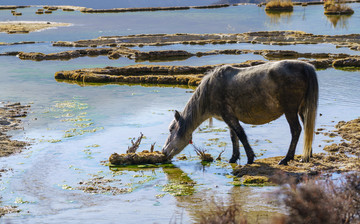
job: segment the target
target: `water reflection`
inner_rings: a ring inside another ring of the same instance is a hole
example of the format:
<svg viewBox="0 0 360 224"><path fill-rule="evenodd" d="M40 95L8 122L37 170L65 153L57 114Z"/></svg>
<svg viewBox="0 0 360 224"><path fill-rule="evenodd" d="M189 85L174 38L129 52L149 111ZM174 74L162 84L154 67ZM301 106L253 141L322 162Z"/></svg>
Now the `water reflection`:
<svg viewBox="0 0 360 224"><path fill-rule="evenodd" d="M192 222L198 223L200 221L201 217L212 212L215 206L227 206L235 204L244 211L250 223L267 223L275 215L282 211L269 203L269 198L263 196L268 192L274 190L273 187L258 189L250 187L223 186L214 185L217 181L213 181L213 186L201 187L202 183L198 183L195 181L186 173L181 169L177 167L172 168L162 168L167 178L170 185L175 185L174 189L181 189L182 194L175 195L176 203L177 207L187 212L188 215ZM181 213L176 214L175 221L181 219L182 217ZM203 172L203 175L208 175L207 172Z"/></svg>
<svg viewBox="0 0 360 224"><path fill-rule="evenodd" d="M266 14L270 20L270 24L273 25L284 24L284 23L286 24L290 22L291 22L291 17L293 13L294 12L273 12L265 11Z"/></svg>
<svg viewBox="0 0 360 224"><path fill-rule="evenodd" d="M327 18L331 23L334 29L335 28L348 29L348 25L349 21L348 21L351 16L352 15L326 15Z"/></svg>

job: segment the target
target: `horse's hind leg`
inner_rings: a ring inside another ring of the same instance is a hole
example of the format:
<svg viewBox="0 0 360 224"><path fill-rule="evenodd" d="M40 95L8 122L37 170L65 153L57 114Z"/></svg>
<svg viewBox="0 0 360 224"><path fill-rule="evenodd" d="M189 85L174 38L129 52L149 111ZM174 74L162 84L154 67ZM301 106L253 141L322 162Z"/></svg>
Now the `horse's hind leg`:
<svg viewBox="0 0 360 224"><path fill-rule="evenodd" d="M236 163L237 160L240 159L239 142L239 140L236 134L233 130L233 129L230 128L230 135L233 147L233 151L231 159L228 161L231 163Z"/></svg>
<svg viewBox="0 0 360 224"><path fill-rule="evenodd" d="M225 114L223 114L222 117L225 123L229 126L231 131L235 132L237 137L239 138L243 145L245 149L246 154L248 159L248 164L252 164L254 160L255 155L253 151L248 142L247 137L237 118L229 113Z"/></svg>
<svg viewBox="0 0 360 224"><path fill-rule="evenodd" d="M296 146L298 142L301 131L301 127L299 122L297 112L294 112L290 113L285 113L285 115L290 127L292 137L288 152L284 159L282 159L279 163L279 165L287 165L288 161L293 160L295 155Z"/></svg>

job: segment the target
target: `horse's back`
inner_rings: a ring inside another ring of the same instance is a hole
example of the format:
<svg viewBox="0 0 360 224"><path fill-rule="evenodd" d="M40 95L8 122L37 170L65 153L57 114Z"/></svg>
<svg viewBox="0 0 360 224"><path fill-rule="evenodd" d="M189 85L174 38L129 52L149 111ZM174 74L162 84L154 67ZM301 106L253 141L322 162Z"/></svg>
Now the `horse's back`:
<svg viewBox="0 0 360 224"><path fill-rule="evenodd" d="M215 106L220 107L219 102L230 106L238 119L245 123L256 124L262 124L267 123L278 118L290 108L299 108L305 96L306 90L306 79L303 74L305 69L311 65L300 61L286 60L288 61L272 62L247 68L236 68L229 66L224 66L218 69L218 71L213 73L213 81L211 89L213 90L212 97L216 101Z"/></svg>

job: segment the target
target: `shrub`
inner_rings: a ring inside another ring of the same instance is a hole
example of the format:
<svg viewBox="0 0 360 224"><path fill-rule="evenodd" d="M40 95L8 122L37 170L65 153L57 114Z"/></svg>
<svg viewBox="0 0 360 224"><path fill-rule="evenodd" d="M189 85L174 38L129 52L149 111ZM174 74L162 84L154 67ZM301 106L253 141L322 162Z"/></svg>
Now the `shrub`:
<svg viewBox="0 0 360 224"><path fill-rule="evenodd" d="M265 10L268 11L293 11L293 4L291 0L270 0L266 5Z"/></svg>
<svg viewBox="0 0 360 224"><path fill-rule="evenodd" d="M288 185L279 192L279 198L288 210L289 215L282 217L282 223L290 224L320 223L335 224L360 223L360 174L358 173L348 175L339 183L329 180L323 181L315 180L311 180L304 184L304 183L296 185Z"/></svg>

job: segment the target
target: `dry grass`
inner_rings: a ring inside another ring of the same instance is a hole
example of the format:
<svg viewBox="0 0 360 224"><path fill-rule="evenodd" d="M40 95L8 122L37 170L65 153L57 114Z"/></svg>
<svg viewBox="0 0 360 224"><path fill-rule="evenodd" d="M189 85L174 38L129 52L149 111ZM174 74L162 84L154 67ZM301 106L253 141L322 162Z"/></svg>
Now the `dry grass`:
<svg viewBox="0 0 360 224"><path fill-rule="evenodd" d="M200 217L199 224L246 224L248 223L246 217L244 216L240 205L234 202L229 205L225 205L223 201L219 201L217 202L213 199L209 202L209 206L208 211L201 214Z"/></svg>
<svg viewBox="0 0 360 224"><path fill-rule="evenodd" d="M196 153L203 162L213 162L214 160L214 159L211 154L205 153L208 151L205 149L199 148L197 147L193 144L192 144Z"/></svg>
<svg viewBox="0 0 360 224"><path fill-rule="evenodd" d="M324 223L329 224L343 224L360 223L360 172L347 175L340 180L334 181L330 179L324 180L313 179L302 183L297 184L295 180L286 176L277 175L276 181L283 185L282 189L274 194L279 200L279 204L284 205L288 212L288 215L284 215L280 217L274 217L271 223L278 224L320 224ZM216 201L213 199L209 204L208 208L200 214L200 219L198 223L205 224L237 223L244 224L248 223L247 219L242 210L240 205L233 201L230 205L226 205L221 201Z"/></svg>
<svg viewBox="0 0 360 224"><path fill-rule="evenodd" d="M353 9L352 9L348 6L342 1L329 0L324 3L324 10L325 8L324 14L329 15L351 15L354 13Z"/></svg>
<svg viewBox="0 0 360 224"><path fill-rule="evenodd" d="M270 0L266 5L265 10L268 11L293 11L293 4L291 0Z"/></svg>
<svg viewBox="0 0 360 224"><path fill-rule="evenodd" d="M277 223L295 224L316 223L339 224L356 223L360 223L360 173L348 174L344 179L337 182L331 180L321 181L315 179L298 185L292 183L283 188L278 194L278 197L288 210L289 214L277 220Z"/></svg>

